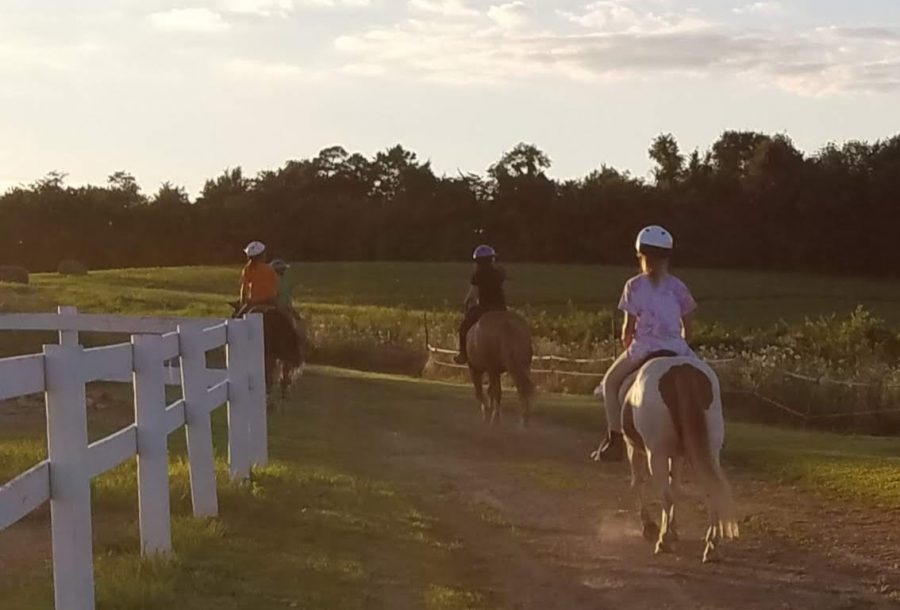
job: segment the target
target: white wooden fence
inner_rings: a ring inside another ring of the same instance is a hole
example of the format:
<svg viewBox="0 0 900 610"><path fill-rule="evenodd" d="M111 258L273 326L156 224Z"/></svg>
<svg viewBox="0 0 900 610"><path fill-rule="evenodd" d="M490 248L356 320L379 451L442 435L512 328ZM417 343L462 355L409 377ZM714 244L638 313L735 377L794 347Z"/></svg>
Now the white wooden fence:
<svg viewBox="0 0 900 610"><path fill-rule="evenodd" d="M48 458L0 488L0 529L5 529L50 500L55 610L94 610L90 482L93 478L137 455L141 549L145 556L171 551L167 436L184 426L186 431L193 515L200 517L216 516L218 508L210 412L228 403L228 463L232 478L247 479L252 466L267 464L267 429L262 317L254 316L241 320L146 318L80 314L73 308L60 307L57 314L0 314L0 330L58 330L60 344L45 346L42 354L0 359L0 401L45 392ZM88 444L85 384L96 381L127 382L133 384L135 423L99 441ZM89 349L79 345L79 332L131 333L131 342ZM205 352L225 346L226 369L207 369ZM183 397L167 405L166 385L180 385ZM166 365L178 360L178 368Z"/></svg>

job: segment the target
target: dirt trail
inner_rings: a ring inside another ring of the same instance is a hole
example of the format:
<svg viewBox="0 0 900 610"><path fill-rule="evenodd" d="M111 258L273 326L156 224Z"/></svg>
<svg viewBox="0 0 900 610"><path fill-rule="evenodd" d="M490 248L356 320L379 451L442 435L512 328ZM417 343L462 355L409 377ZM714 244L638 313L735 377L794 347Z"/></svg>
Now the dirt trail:
<svg viewBox="0 0 900 610"><path fill-rule="evenodd" d="M682 540L673 554L656 558L641 536L625 465L599 465L586 460L597 439L595 434L538 420L525 432L510 420L494 431L483 426L469 393L410 382L321 378L305 390L301 388L287 415L315 428L318 438L327 439L336 454L357 472L398 485L465 548L479 572L479 581L496 607L515 610L673 609L900 608L900 512L824 503L814 497L737 472L730 473L743 512L742 539L725 547L721 564L701 565L703 510L697 498L691 495L676 506ZM47 519L35 516L0 535L0 573L25 576L49 557ZM373 547L371 562L382 585L366 607L422 608L417 592L395 585L398 567Z"/></svg>
<svg viewBox="0 0 900 610"><path fill-rule="evenodd" d="M815 500L790 490L731 473L745 515L743 539L726 546L722 563L701 565L703 522L702 505L690 489L678 512L682 541L672 555L653 557L651 547L641 538L625 465L596 465L586 460L595 437L543 422L524 433L508 423L503 430L489 431L480 426L473 411L446 409L441 416L448 431L461 426L470 431L447 439L409 427L398 429L378 417L369 422L382 439L385 455L373 457L388 476L398 481L432 513L448 525L488 572L488 581L508 609L679 608L900 608L896 592L900 581L897 515L847 511L846 506L824 511ZM778 532L791 532L791 540L804 540L806 544L794 543Z"/></svg>

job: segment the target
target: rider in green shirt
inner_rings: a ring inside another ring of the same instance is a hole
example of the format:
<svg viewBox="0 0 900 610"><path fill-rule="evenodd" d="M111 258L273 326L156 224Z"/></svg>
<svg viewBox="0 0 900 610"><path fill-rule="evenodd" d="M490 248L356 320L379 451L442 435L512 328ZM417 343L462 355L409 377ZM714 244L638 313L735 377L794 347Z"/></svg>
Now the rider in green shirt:
<svg viewBox="0 0 900 610"><path fill-rule="evenodd" d="M278 290L276 299L276 303L278 307L287 313L291 313L292 317L296 315L293 306L293 291L296 286L296 282L291 275L285 272L291 267L281 259L272 260L271 266L278 276Z"/></svg>

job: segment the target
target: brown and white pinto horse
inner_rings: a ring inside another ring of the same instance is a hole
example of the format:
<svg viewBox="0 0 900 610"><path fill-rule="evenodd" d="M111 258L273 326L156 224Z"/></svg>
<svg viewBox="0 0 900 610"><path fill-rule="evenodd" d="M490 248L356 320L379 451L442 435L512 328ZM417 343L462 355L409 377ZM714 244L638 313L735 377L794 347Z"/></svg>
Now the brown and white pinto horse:
<svg viewBox="0 0 900 610"><path fill-rule="evenodd" d="M673 542L677 541L672 483L676 479L678 462L683 459L690 465L699 485L705 493L708 513L708 524L703 562L715 559L717 542L724 538L737 538L739 533L730 486L720 466L719 455L724 442L724 422L718 377L707 364L695 358L683 357L659 357L648 361L622 386L623 423L632 475L632 486L638 490L644 537L655 544L656 554L670 551ZM661 523L658 527L646 507L644 487L649 476L661 497L662 505Z"/></svg>

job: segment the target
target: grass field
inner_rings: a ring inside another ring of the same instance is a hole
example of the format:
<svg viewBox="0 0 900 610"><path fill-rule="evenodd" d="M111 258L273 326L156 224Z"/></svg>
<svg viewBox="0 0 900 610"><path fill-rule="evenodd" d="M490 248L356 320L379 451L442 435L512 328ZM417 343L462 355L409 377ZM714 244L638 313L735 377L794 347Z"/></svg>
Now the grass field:
<svg viewBox="0 0 900 610"><path fill-rule="evenodd" d="M477 543L463 541L450 518L432 504L434 490L398 465L420 449L396 449L384 436L422 433L464 454L480 448L471 448L470 390L437 383L322 369L302 381L297 400L271 419L273 466L257 473L251 486L234 486L224 480L224 463L220 461L222 518L208 521L190 519L187 471L183 459L183 440L174 435L171 471L176 555L172 562L142 563L137 556L136 493L132 463L98 479L94 485L98 597L100 610L132 610L177 607L224 610L231 608L506 608L512 594L499 589ZM369 367L371 346L389 347L402 355L385 369L419 371L423 341L422 314L427 310L436 342L451 342L459 300L466 287L468 264L297 264L297 302L311 321L326 362ZM743 424L731 424L725 460L743 474L855 511L900 506L900 445L896 439L837 436ZM0 311L52 311L57 304L76 305L81 311L128 314L225 316L236 291L238 268L182 268L98 272L86 277L32 276L31 286L0 285ZM849 311L861 303L896 327L900 322L900 287L898 283L792 275L686 270L683 274L701 303L703 319L742 334L784 320ZM526 307L544 353L564 347L578 354L605 349L600 342L609 334L609 312L630 269L532 265L510 265L509 300ZM4 610L50 607L46 513L38 513L0 536L0 598ZM44 420L35 406L0 405L0 480L8 479L43 457ZM582 489L584 472L571 470L571 459L529 457L529 446L488 459L519 485L558 494ZM601 428L599 411L591 398L542 396L539 425L556 425L581 434ZM105 406L92 410L91 431L94 439L130 422L130 397L116 389L95 388ZM31 352L51 336L0 333L0 354ZM509 532L517 531L512 514L478 501L470 508L479 520ZM771 515L751 522L762 531L793 532L789 519ZM220 413L215 423L218 449L223 453L224 424ZM624 479L613 477L604 484L624 487Z"/></svg>
<svg viewBox="0 0 900 610"><path fill-rule="evenodd" d="M758 391L810 412L891 410L897 399L896 385L900 386L900 282L774 273L686 270L678 273L690 284L700 304L696 342L713 358L744 354L737 374L727 373L731 389ZM454 347L460 299L472 268L465 264L395 263L314 263L294 265L297 304L309 322L316 350L314 362L361 369L417 375L423 372L426 316L432 344ZM225 316L236 293L239 270L235 267L143 269L97 272L85 277L61 277L54 274L34 275L30 286L0 285L0 311L52 311L57 304L69 304L87 312L188 316ZM627 268L549 265L509 265L509 300L526 314L533 331L536 353L607 358L617 350L612 310L624 280L635 271ZM777 376L783 367L792 372L885 385L884 391L859 392L852 388L800 386ZM0 356L35 351L51 336L0 333ZM545 390L588 393L598 381L591 377L540 376L538 381ZM833 314L844 316L860 304L885 323L865 316L805 324L804 319ZM853 421L853 428L877 431L900 425L895 417L890 422ZM453 370L429 367L426 374L452 379ZM602 376L603 365L578 368ZM109 339L85 336L87 342Z"/></svg>
<svg viewBox="0 0 900 610"><path fill-rule="evenodd" d="M421 608L437 610L507 608L515 606L495 580L498 568L484 558L492 552L457 530L456 517L444 516L434 486L455 470L423 479L407 468L417 460L436 468L452 455L479 455L477 461L522 493L527 490L561 504L600 475L605 494L630 507L624 470L617 466L595 470L576 458L599 427L600 413L589 398L542 396L533 442L519 443L513 430L509 441L482 439L468 389L439 383L318 368L302 380L295 399L270 418L272 465L256 473L250 486L229 485L224 478L224 421L219 413L215 421L216 444L220 455L221 518L199 521L189 517L188 485L181 434L173 435L172 490L176 555L171 562L141 562L137 555L136 493L133 462L97 480L93 486L99 610L147 610L179 607L203 610L298 608ZM764 478L822 502L890 509L900 504L900 442L896 439L846 439L810 433L777 431L759 426L732 424L725 461L745 476ZM4 610L21 610L50 607L49 570L41 559L46 550L46 514L37 514L11 530L32 543L25 566L2 571L0 593ZM43 456L41 413L20 410L18 426L0 428L0 479L7 478ZM525 531L510 507L479 502L457 504L453 514L466 513L524 545ZM91 431L94 438L129 421L128 397L105 387L106 408L92 411ZM559 426L564 456L545 454L541 428ZM748 520L749 535L769 536L775 514ZM0 532L0 549L11 538ZM770 582L763 594L773 596ZM706 590L706 576L697 581Z"/></svg>
<svg viewBox="0 0 900 610"><path fill-rule="evenodd" d="M900 282L784 273L684 269L675 272L688 283L700 303L703 320L739 327L767 326L781 319L792 321L831 313L846 314L861 304L880 317L900 325ZM33 276L33 286L27 289L0 287L0 304L5 310L18 303L66 300L89 309L128 312L147 312L165 309L177 313L224 311L224 301L235 297L239 269L198 267L93 272L89 277L64 278L51 274ZM299 284L296 296L299 302L315 305L344 305L458 311L472 269L466 264L414 263L301 263L291 269ZM625 280L636 270L622 267L596 267L563 265L507 264L509 298L512 303L550 312L577 310L597 311L613 309Z"/></svg>

